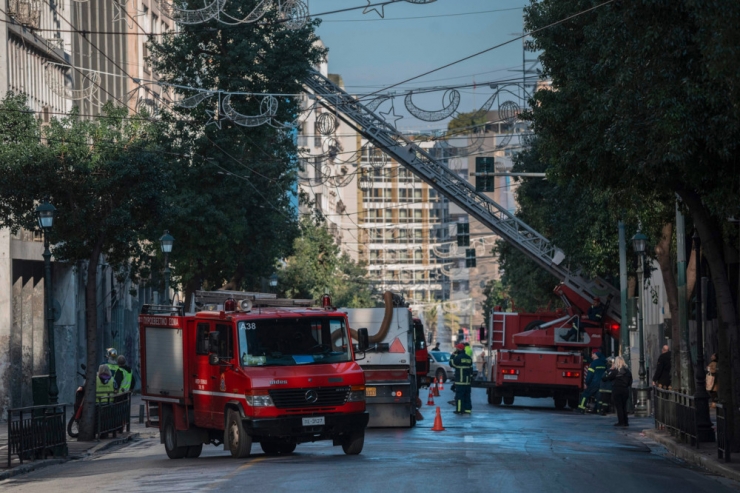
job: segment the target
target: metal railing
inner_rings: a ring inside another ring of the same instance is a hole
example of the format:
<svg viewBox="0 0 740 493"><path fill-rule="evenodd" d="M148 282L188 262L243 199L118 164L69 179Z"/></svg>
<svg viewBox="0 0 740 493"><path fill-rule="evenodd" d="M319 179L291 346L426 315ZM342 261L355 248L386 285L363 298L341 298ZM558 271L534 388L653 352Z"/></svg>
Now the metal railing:
<svg viewBox="0 0 740 493"><path fill-rule="evenodd" d="M11 466L11 457L17 455L22 465L24 460L31 460L43 456L54 448L66 445L66 413L65 404L57 405L32 406L7 410L8 442L7 467Z"/></svg>
<svg viewBox="0 0 740 493"><path fill-rule="evenodd" d="M722 403L716 403L716 427L717 443L718 459L728 463L731 462L731 453L732 443L730 431L727 421L727 409Z"/></svg>
<svg viewBox="0 0 740 493"><path fill-rule="evenodd" d="M131 392L124 392L126 393L112 394L107 397L100 398L96 405L96 434L99 438L101 434L112 433L115 438L118 432L122 432L125 428L128 433L130 430L130 418L131 396Z"/></svg>
<svg viewBox="0 0 740 493"><path fill-rule="evenodd" d="M664 428L670 432L676 438L699 448L699 443L697 439L697 432L696 411L693 396L688 395L673 391L658 388L654 388L654 394L655 410L654 415L656 428Z"/></svg>

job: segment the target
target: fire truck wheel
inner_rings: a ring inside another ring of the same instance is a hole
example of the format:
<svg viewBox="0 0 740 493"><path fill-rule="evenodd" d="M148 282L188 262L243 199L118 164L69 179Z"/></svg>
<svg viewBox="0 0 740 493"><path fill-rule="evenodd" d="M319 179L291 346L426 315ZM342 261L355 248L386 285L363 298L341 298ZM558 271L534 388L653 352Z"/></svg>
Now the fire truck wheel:
<svg viewBox="0 0 740 493"><path fill-rule="evenodd" d="M203 444L198 444L200 445L188 446L187 448L186 458L198 458L201 454L203 446Z"/></svg>
<svg viewBox="0 0 740 493"><path fill-rule="evenodd" d="M363 448L364 444L364 430L351 434L346 438L342 444L342 448L345 454L350 455L356 455L360 454Z"/></svg>
<svg viewBox="0 0 740 493"><path fill-rule="evenodd" d="M564 397L554 397L554 405L557 410L562 410L566 407L567 401L568 400Z"/></svg>
<svg viewBox="0 0 740 493"><path fill-rule="evenodd" d="M436 370L436 376L439 382L444 383L446 383L447 379L447 375L444 369L440 368Z"/></svg>
<svg viewBox="0 0 740 493"><path fill-rule="evenodd" d="M502 402L502 395L497 393L494 389L488 389L488 403L493 405L496 406L500 406Z"/></svg>
<svg viewBox="0 0 740 493"><path fill-rule="evenodd" d="M262 450L268 455L286 455L291 453L296 449L296 444L292 443L269 441L264 440L260 442Z"/></svg>
<svg viewBox="0 0 740 493"><path fill-rule="evenodd" d="M175 429L174 420L171 413L167 413L164 417L163 427L164 443L167 455L171 459L179 459L184 458L188 451L188 447L182 446L177 446L176 427Z"/></svg>
<svg viewBox="0 0 740 493"><path fill-rule="evenodd" d="M512 405L514 402L514 396L504 396L503 399L504 404L507 405Z"/></svg>
<svg viewBox="0 0 740 493"><path fill-rule="evenodd" d="M236 458L245 458L249 456L251 450L252 440L245 430L240 416L237 411L231 410L228 413L226 432L226 442L230 451L232 456Z"/></svg>

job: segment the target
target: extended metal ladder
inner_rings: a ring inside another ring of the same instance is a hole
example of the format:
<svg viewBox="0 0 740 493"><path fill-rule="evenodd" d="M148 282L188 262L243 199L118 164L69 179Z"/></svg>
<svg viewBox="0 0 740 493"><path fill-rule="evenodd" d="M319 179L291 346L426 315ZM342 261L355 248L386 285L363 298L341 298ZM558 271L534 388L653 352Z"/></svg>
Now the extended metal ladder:
<svg viewBox="0 0 740 493"><path fill-rule="evenodd" d="M602 279L587 279L578 272L573 273L563 265L564 253L536 231L507 210L482 193L478 193L473 186L427 152L408 139L359 101L318 72L312 70L302 83L316 96L318 101L366 138L447 198L521 251L588 301L592 301L594 297L609 294L618 295L619 291ZM608 315L615 320L620 321L619 307L610 306Z"/></svg>

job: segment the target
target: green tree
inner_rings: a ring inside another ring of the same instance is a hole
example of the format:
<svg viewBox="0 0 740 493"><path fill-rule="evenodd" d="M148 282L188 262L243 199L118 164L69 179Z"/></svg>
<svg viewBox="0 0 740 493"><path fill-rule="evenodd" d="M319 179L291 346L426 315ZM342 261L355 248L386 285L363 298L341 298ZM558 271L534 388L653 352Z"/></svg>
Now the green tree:
<svg viewBox="0 0 740 493"><path fill-rule="evenodd" d="M73 264L87 262L85 291L87 362L84 412L80 425L80 440L94 439L95 380L100 357L97 353L97 268L102 255L113 268L136 280L141 268L148 264L157 225L166 214L166 197L171 190L173 167L155 143L159 128L145 119L126 119L126 110L105 106L102 117L94 121L84 121L75 113L42 127L25 106L25 97L10 94L3 100L0 111L0 226L16 231L20 228L37 229L33 211L40 200L47 199L55 205L57 212L50 238L55 259Z"/></svg>
<svg viewBox="0 0 740 493"><path fill-rule="evenodd" d="M301 236L295 239L293 246L294 254L286 259L285 266L278 271L278 283L279 291L289 298L311 299L319 299L325 294L330 294L334 305L352 308L375 307L374 293L367 279L367 272L364 265L356 263L346 254L341 254L339 247L325 225L305 217L301 222Z"/></svg>
<svg viewBox="0 0 740 493"><path fill-rule="evenodd" d="M488 121L487 112L482 110L477 110L473 111L460 113L448 122L448 132L455 133L471 133L476 130L474 127L484 124Z"/></svg>
<svg viewBox="0 0 740 493"><path fill-rule="evenodd" d="M740 212L737 157L740 128L740 108L727 97L737 94L736 82L740 63L740 52L727 47L736 46L740 6L732 0L714 0L710 2L645 0L630 3L616 2L535 33L532 48L540 51L544 77L551 78L554 90L537 92L531 114L544 161L549 165L548 177L562 184L570 182L587 183L610 194L615 200L631 204L630 209L642 213L655 202L655 196L670 209L677 194L686 206L700 236L716 293L722 349L729 352L720 359L720 379L728 383L720 395L737 409L740 402L740 338L737 308L728 277L725 239L733 235L725 219ZM526 30L536 30L587 8L580 0L550 0L531 4L525 10ZM734 443L740 445L740 413L734 412L733 423Z"/></svg>
<svg viewBox="0 0 740 493"><path fill-rule="evenodd" d="M289 28L275 7L270 7L258 23L228 25L215 19L198 25L180 25L177 33L161 37L160 41L152 42L150 62L161 81L178 85L171 90L183 99L199 94L188 87L217 92L197 104L179 104L165 111L162 118L169 125L165 140L173 151L185 155L181 160L182 169L176 178L177 192L172 199L174 210L167 227L178 241L171 257L177 279L188 294L201 286L257 289L262 278L271 276L277 259L290 255L290 247L298 232L296 215L291 203L297 167L297 152L292 131L280 125L295 121L300 109L301 81L326 52L318 46L314 30L318 20L294 31ZM230 95L230 106L242 115L259 115L272 105L276 105L273 118L267 123L256 126L239 125L224 115L225 93L251 93L255 95ZM221 11L235 19L242 19L264 2L260 0L234 0L226 3ZM203 7L195 0L187 0L184 8L196 9ZM272 98L263 93L287 95Z"/></svg>

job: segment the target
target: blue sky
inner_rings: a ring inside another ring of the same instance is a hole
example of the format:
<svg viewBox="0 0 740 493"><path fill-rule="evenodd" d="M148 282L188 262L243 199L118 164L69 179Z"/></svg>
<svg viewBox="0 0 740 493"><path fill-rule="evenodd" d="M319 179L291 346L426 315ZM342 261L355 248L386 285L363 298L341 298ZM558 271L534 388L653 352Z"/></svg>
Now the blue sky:
<svg viewBox="0 0 740 493"><path fill-rule="evenodd" d="M329 72L342 74L348 92L367 93L420 74L516 37L523 29L522 8L530 2L526 0L438 0L429 4L412 4L404 1L385 6L385 21L374 11L364 14L359 10L322 16L323 22L316 32L329 48ZM460 89L461 97L460 111L470 111L480 106L493 91L483 83L515 77L521 78L522 56L522 43L521 40L396 88L399 93L404 89L437 85L482 84L477 87ZM324 12L367 4L369 0L308 0L312 15ZM403 98L397 98L395 103L396 113L406 115L397 125L406 130L445 127L444 123L428 123L417 120L411 121L403 106ZM433 110L442 106L442 92L415 97L414 102L425 109ZM427 17L411 19L392 20L409 17Z"/></svg>

